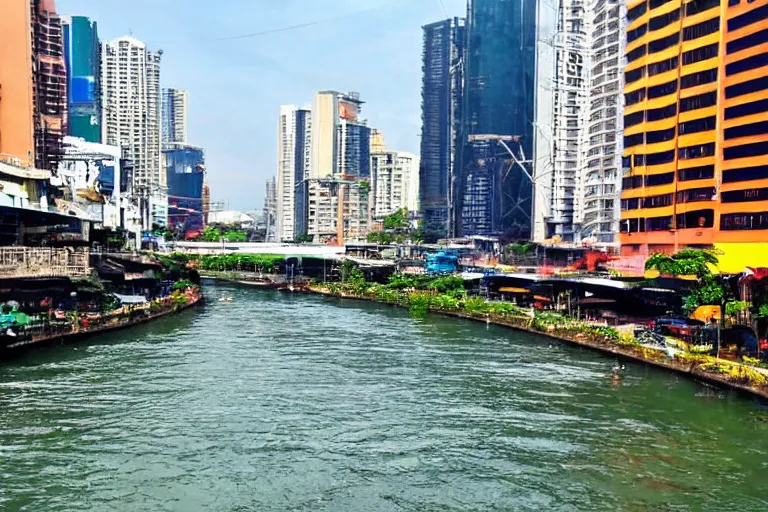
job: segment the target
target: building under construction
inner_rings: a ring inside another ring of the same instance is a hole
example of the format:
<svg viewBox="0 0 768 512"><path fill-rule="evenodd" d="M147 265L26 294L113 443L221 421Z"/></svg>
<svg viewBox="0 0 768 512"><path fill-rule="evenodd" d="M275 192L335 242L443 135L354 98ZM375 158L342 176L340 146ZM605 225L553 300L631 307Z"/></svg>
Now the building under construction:
<svg viewBox="0 0 768 512"><path fill-rule="evenodd" d="M532 201L532 184L529 171L524 170L533 151L536 59L536 1L502 2L495 0L470 0L468 8L464 96L462 111L462 142L458 159L461 165L457 177L454 211L457 235L500 235L513 239L528 239L531 235Z"/></svg>
<svg viewBox="0 0 768 512"><path fill-rule="evenodd" d="M453 18L423 26L422 128L420 178L420 202L424 223L425 235L433 241L453 233L451 188L453 179L460 120L463 84L462 70L465 41L465 19Z"/></svg>

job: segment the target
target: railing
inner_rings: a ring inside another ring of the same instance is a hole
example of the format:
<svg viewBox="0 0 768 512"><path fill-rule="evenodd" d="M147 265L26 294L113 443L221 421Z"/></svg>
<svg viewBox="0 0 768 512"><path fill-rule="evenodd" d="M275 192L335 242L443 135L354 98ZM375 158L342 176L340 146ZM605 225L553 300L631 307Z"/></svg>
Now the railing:
<svg viewBox="0 0 768 512"><path fill-rule="evenodd" d="M89 249L34 248L30 247L0 247L0 278L40 277L85 277L90 275L89 256Z"/></svg>

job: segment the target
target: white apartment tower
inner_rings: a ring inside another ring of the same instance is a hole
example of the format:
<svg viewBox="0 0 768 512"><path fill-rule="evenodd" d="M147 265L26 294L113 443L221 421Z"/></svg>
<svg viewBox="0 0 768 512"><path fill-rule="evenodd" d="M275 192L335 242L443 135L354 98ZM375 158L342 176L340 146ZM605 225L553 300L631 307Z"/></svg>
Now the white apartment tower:
<svg viewBox="0 0 768 512"><path fill-rule="evenodd" d="M282 105L280 109L278 124L278 160L276 176L276 197L277 201L276 224L276 236L278 241L294 241L298 236L307 234L306 220L307 216L307 188L306 181L309 177L310 171L311 141L311 111L291 105Z"/></svg>
<svg viewBox="0 0 768 512"><path fill-rule="evenodd" d="M536 117L539 130L550 124L552 136L550 162L537 161L537 186L540 190L536 200L539 214L546 209L545 231L537 233L536 240L557 237L563 242L577 244L588 241L610 245L618 231L620 182L622 111L622 72L623 68L622 5L618 0L562 0L556 11L557 29L551 43L550 55L554 57L554 72L549 100L553 108L546 119Z"/></svg>
<svg viewBox="0 0 768 512"><path fill-rule="evenodd" d="M167 88L162 90L162 136L163 144L176 143L187 144L188 138L188 116L189 100L187 91L173 88Z"/></svg>
<svg viewBox="0 0 768 512"><path fill-rule="evenodd" d="M161 165L161 108L160 67L162 52L150 52L144 43L132 37L126 36L102 43L102 99L104 112L103 127L103 139L106 144L121 147L124 153L133 163L133 190L141 199L145 228L154 224L167 225L167 188L166 177Z"/></svg>
<svg viewBox="0 0 768 512"><path fill-rule="evenodd" d="M412 212L418 211L419 158L413 154L404 152L387 151L372 154L371 180L373 217L379 219L392 214L405 207Z"/></svg>

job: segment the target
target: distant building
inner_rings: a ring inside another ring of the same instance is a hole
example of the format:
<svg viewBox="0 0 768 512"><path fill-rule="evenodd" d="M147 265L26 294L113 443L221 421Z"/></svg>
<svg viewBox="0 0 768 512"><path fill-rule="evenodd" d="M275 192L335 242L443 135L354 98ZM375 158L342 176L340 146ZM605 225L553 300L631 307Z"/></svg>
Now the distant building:
<svg viewBox="0 0 768 512"><path fill-rule="evenodd" d="M459 135L463 82L462 74L465 42L465 19L453 18L423 26L422 128L421 149L420 192L424 229L433 242L454 232L451 211L453 202L452 188Z"/></svg>
<svg viewBox="0 0 768 512"><path fill-rule="evenodd" d="M61 21L57 14L52 0L4 0L0 17L0 84L2 88L0 96L0 160L8 161L15 165L31 166L52 171L57 170L62 150L62 140L66 133L67 111L67 84Z"/></svg>
<svg viewBox="0 0 768 512"><path fill-rule="evenodd" d="M277 200L276 211L276 238L280 241L293 241L296 237L307 233L307 211L308 207L307 188L304 182L310 174L311 134L311 111L291 105L285 105L280 108L278 124L278 166L276 176L276 194Z"/></svg>
<svg viewBox="0 0 768 512"><path fill-rule="evenodd" d="M98 143L102 141L101 67L100 44L98 36L97 23L84 16L62 16L64 51L68 80L68 134L73 137L82 138L87 142Z"/></svg>
<svg viewBox="0 0 768 512"><path fill-rule="evenodd" d="M462 111L462 143L454 213L458 235L502 235L517 239L530 239L532 219L532 184L530 179L515 166L509 167L512 160L501 143L499 137L513 138L505 141L520 162L530 160L533 154L536 95L536 24L537 2L530 0L507 1L489 0L470 0L468 6L467 30L468 34L464 60L465 72L464 101Z"/></svg>
<svg viewBox="0 0 768 512"><path fill-rule="evenodd" d="M371 191L373 202L373 217L378 219L396 212L404 208L412 212L418 211L418 174L419 164L417 156L409 153L401 152L385 152L372 154L372 166Z"/></svg>
<svg viewBox="0 0 768 512"><path fill-rule="evenodd" d="M372 129L370 135L370 154L372 155L375 153L382 153L386 151L386 147L384 135L381 131L376 129Z"/></svg>
<svg viewBox="0 0 768 512"><path fill-rule="evenodd" d="M277 211L277 193L276 180L274 177L266 181L263 215L266 228L265 241L277 241L276 225L277 225L276 217Z"/></svg>
<svg viewBox="0 0 768 512"><path fill-rule="evenodd" d="M132 37L125 36L102 44L102 79L104 114L103 128L107 144L119 146L127 152L134 165L133 182L134 193L138 194L142 203L145 229L154 225L167 226L167 210L168 206L166 174L161 165L161 111L160 66L162 51L150 52L144 43Z"/></svg>
<svg viewBox="0 0 768 512"><path fill-rule="evenodd" d="M204 151L200 148L181 143L168 143L163 151L164 167L167 173L168 195L168 228L188 238L193 238L202 232L205 223L203 209L203 190L205 175Z"/></svg>
<svg viewBox="0 0 768 512"><path fill-rule="evenodd" d="M162 138L163 144L176 143L187 144L188 112L188 91L170 88L162 89Z"/></svg>

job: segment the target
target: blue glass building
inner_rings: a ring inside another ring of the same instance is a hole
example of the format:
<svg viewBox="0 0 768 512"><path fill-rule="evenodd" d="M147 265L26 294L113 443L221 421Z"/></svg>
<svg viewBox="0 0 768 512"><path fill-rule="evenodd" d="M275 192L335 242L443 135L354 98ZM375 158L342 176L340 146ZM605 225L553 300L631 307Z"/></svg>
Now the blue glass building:
<svg viewBox="0 0 768 512"><path fill-rule="evenodd" d="M63 16L62 20L64 52L68 81L67 93L68 97L68 135L82 138L89 142L102 143L101 97L100 93L101 89L100 46L96 22L91 22L89 18L82 16Z"/></svg>
<svg viewBox="0 0 768 512"><path fill-rule="evenodd" d="M470 0L468 5L467 46L465 53L465 84L462 120L461 170L458 174L455 211L458 235L503 235L509 238L526 239L531 237L532 183L518 167L511 165L513 161L504 147L498 141L499 137L519 137L519 142L506 142L519 158L530 159L533 151L536 90L536 0Z"/></svg>
<svg viewBox="0 0 768 512"><path fill-rule="evenodd" d="M197 147L181 144L171 144L163 152L167 179L168 193L168 207L169 229L189 237L201 232L204 226L202 200L205 170L203 150Z"/></svg>

